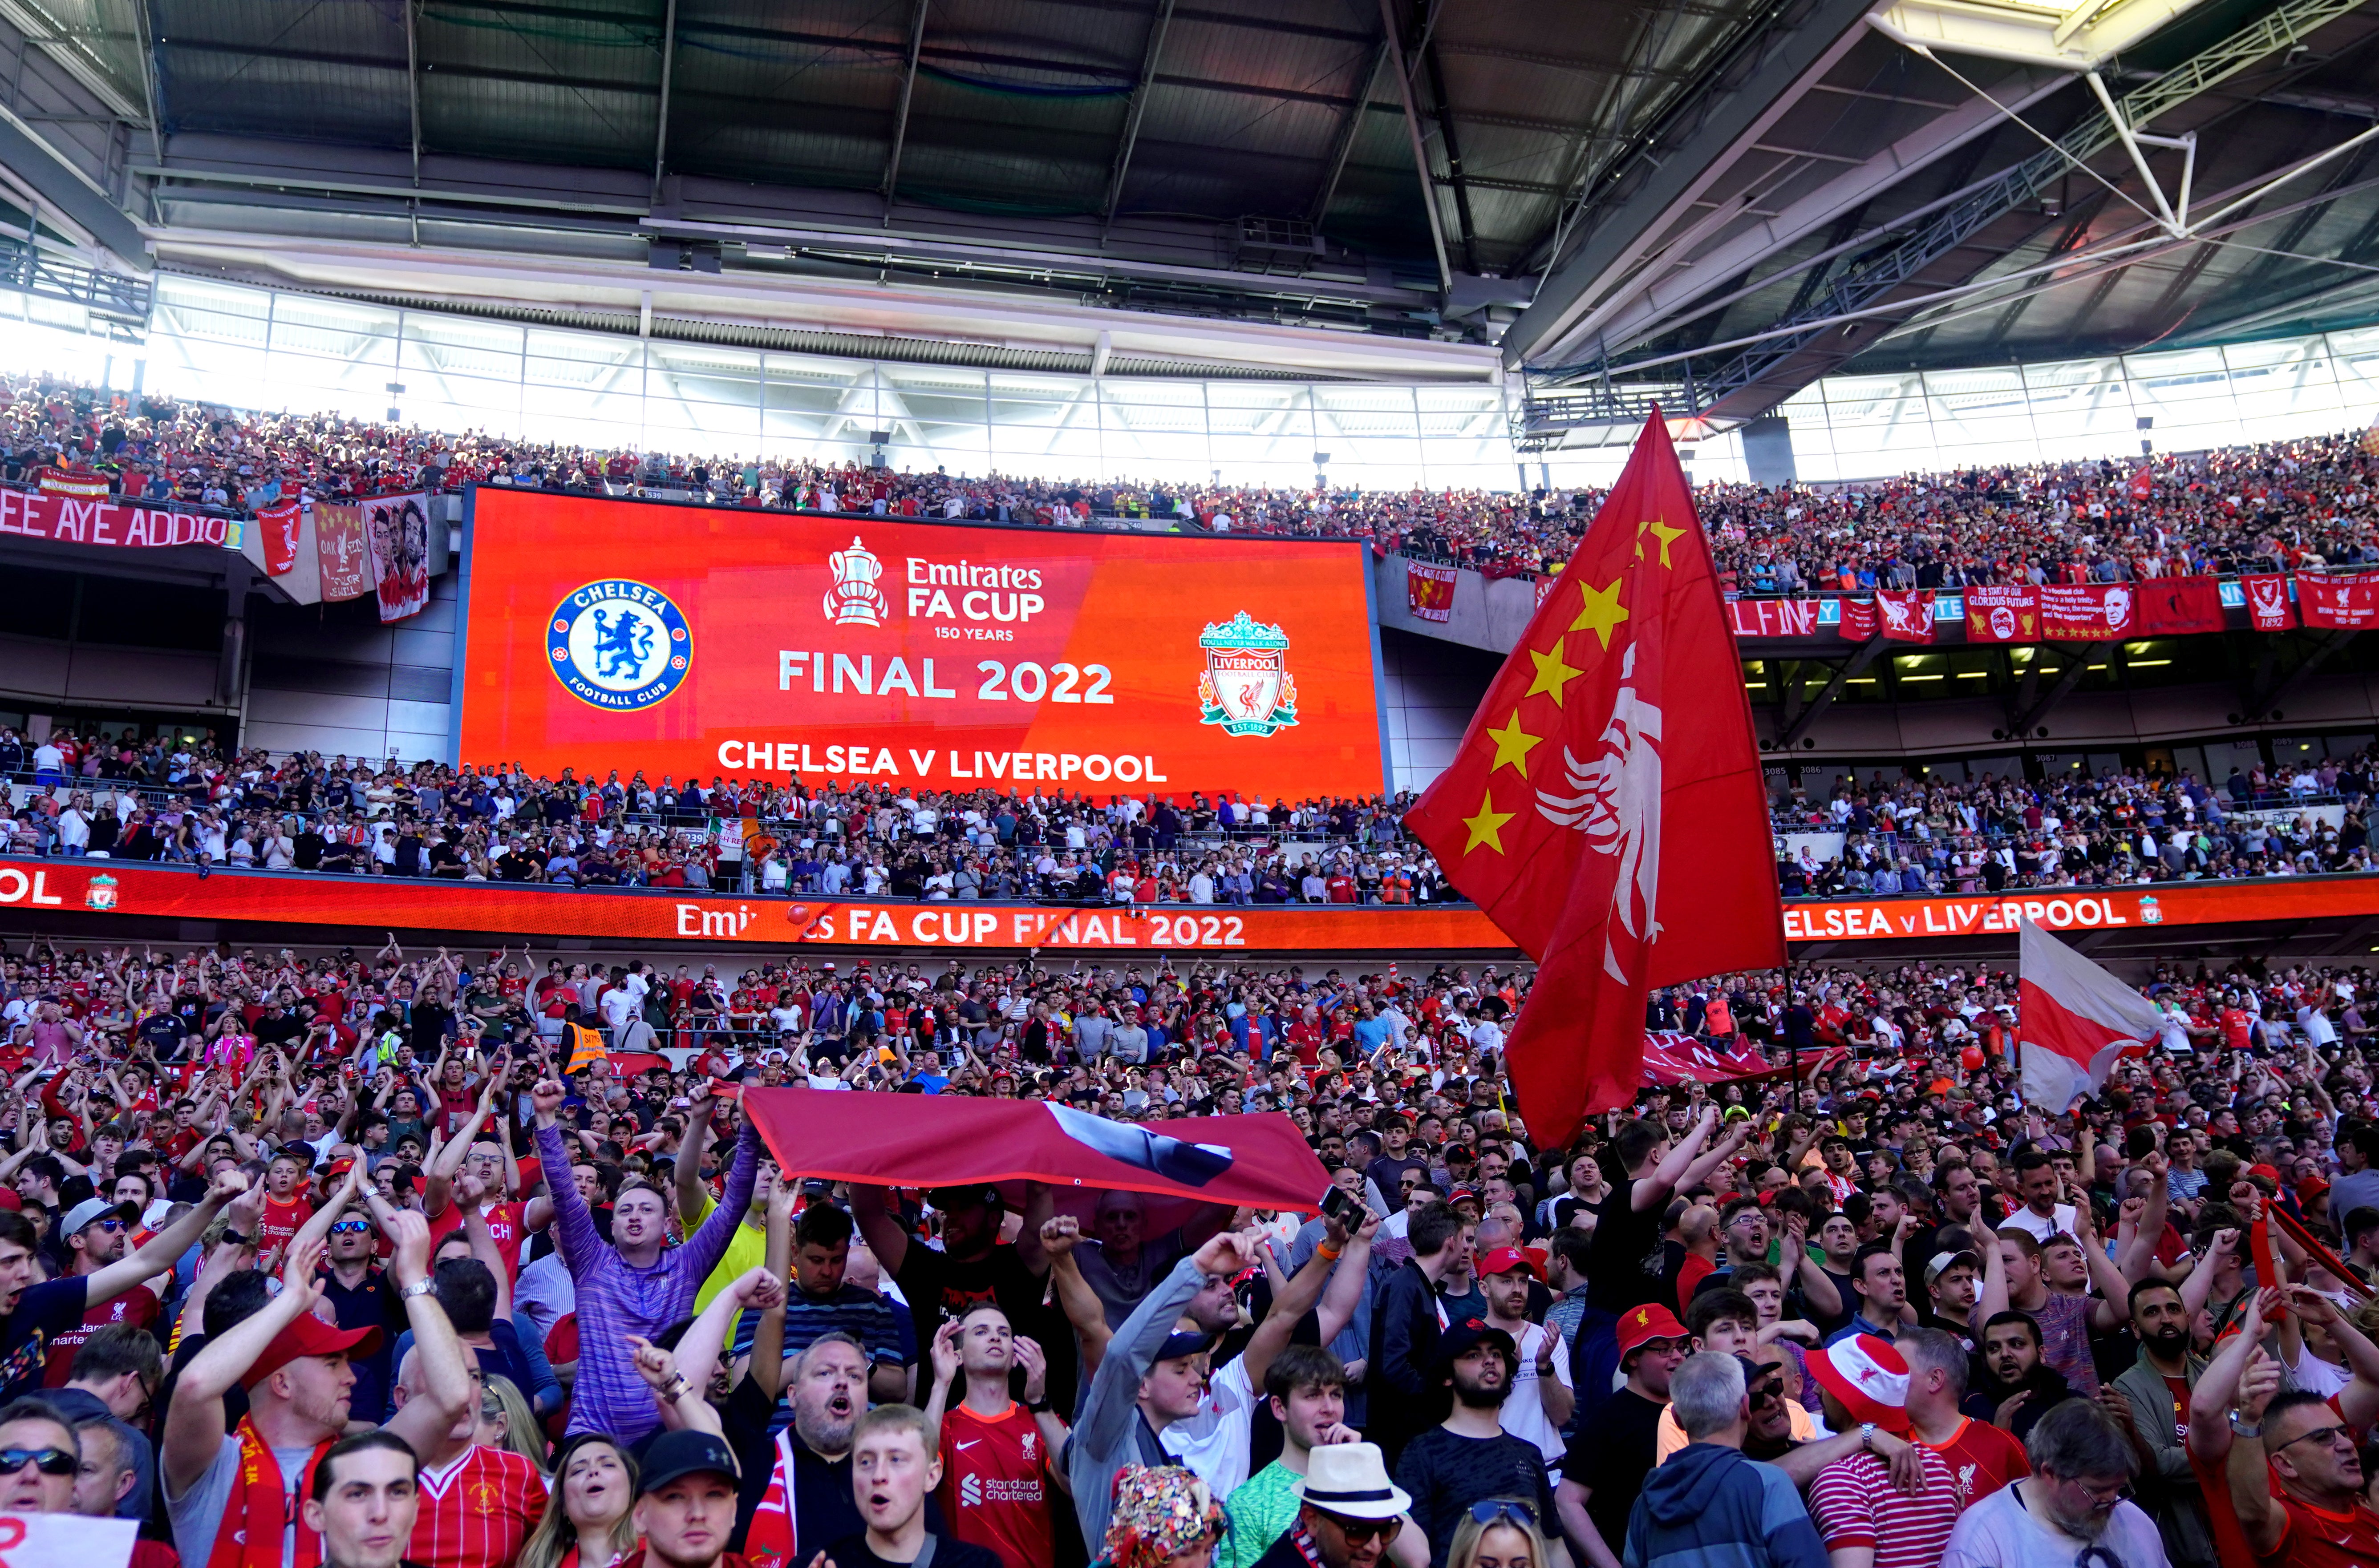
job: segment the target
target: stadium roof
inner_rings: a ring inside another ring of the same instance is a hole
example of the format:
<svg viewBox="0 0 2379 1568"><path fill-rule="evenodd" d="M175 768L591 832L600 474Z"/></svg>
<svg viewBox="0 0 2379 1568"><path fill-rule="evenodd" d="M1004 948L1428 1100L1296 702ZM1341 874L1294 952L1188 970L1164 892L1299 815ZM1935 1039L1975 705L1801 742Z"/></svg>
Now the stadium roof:
<svg viewBox="0 0 2379 1568"><path fill-rule="evenodd" d="M2230 339L2369 320L2379 283L2379 136L2350 145L2266 191L2262 183L2379 125L2378 15L2357 0L0 0L0 46L22 63L0 95L0 172L63 244L108 272L165 267L345 292L541 311L646 312L760 327L962 339L1021 356L1085 349L1098 367L1228 365L1335 376L1476 380L1527 370L1543 445L1626 424L1651 395L1730 427L1830 371L1936 368Z"/></svg>

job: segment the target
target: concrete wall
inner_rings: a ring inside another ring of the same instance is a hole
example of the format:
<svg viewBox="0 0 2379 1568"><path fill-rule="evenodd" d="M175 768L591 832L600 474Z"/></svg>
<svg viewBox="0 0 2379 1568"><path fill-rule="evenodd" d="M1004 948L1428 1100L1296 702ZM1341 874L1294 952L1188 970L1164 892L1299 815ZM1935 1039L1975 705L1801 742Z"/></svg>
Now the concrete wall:
<svg viewBox="0 0 2379 1568"><path fill-rule="evenodd" d="M136 648L0 634L0 707L40 707L45 704L171 710L177 713L229 715L213 700L218 658L214 653L180 649Z"/></svg>
<svg viewBox="0 0 2379 1568"><path fill-rule="evenodd" d="M243 742L278 753L297 750L380 758L393 754L405 761L452 758L450 704L454 654L459 573L450 572L432 579L430 602L421 614L392 626L314 623L312 610L260 617L252 623L249 686Z"/></svg>

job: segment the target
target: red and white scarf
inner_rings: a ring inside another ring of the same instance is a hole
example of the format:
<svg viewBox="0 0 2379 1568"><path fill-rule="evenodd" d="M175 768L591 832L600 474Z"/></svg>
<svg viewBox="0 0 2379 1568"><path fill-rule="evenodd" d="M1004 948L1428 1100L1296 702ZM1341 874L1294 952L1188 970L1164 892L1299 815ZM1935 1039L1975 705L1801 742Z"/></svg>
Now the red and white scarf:
<svg viewBox="0 0 2379 1568"><path fill-rule="evenodd" d="M792 1428L789 1427L776 1434L768 1485L747 1529L743 1556L751 1568L785 1568L795 1562L798 1550ZM226 1568L223 1564L211 1563L208 1568Z"/></svg>
<svg viewBox="0 0 2379 1568"><path fill-rule="evenodd" d="M262 1441L250 1417L243 1417L236 1430L239 1446L238 1463L225 1513L219 1526L206 1568L283 1568L283 1531L294 1523L296 1540L293 1568L318 1568L324 1559L320 1537L305 1524L301 1508L294 1508L273 1450ZM314 1469L332 1443L327 1439L313 1449L296 1493L300 1498L309 1495Z"/></svg>

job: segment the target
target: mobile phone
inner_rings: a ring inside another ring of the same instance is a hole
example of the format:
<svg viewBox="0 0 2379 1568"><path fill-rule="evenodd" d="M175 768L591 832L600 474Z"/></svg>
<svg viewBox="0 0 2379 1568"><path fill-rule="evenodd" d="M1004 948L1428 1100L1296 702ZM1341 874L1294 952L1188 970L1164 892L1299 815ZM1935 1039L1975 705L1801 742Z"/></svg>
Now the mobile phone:
<svg viewBox="0 0 2379 1568"><path fill-rule="evenodd" d="M1321 1208L1324 1216L1337 1220L1350 1229L1359 1225L1366 1212L1363 1203L1357 1198L1334 1185L1322 1196Z"/></svg>

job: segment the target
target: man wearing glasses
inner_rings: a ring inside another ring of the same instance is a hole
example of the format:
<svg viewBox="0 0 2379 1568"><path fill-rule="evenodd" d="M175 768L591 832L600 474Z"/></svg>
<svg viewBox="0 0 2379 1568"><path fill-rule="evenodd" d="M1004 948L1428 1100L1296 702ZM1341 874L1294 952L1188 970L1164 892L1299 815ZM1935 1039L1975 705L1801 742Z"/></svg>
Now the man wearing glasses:
<svg viewBox="0 0 2379 1568"><path fill-rule="evenodd" d="M408 1322L393 1280L378 1261L377 1229L362 1211L344 1209L355 1194L344 1183L324 1207L332 1212L325 1237L327 1267L322 1275L323 1299L331 1305L338 1327L344 1332L378 1331L377 1336L359 1342L370 1349L351 1358L355 1380L349 1401L353 1411L377 1413L389 1409L391 1363L393 1343Z"/></svg>
<svg viewBox="0 0 2379 1568"><path fill-rule="evenodd" d="M2252 1299L2237 1334L2227 1338L2191 1392L2192 1418L2186 1444L2193 1468L2207 1488L2226 1483L2247 1544L2259 1562L2276 1568L2379 1562L2379 1516L2364 1499L2365 1478L2352 1429L2379 1416L2379 1388L2359 1377L2328 1401L2306 1391L2279 1392L2279 1364L2256 1351L2266 1321L2283 1309L2280 1292L2266 1288Z"/></svg>
<svg viewBox="0 0 2379 1568"><path fill-rule="evenodd" d="M93 1197L81 1202L66 1214L59 1231L70 1277L89 1278L124 1259L130 1250L131 1232L139 1216L139 1206ZM145 1330L156 1321L162 1309L157 1294L147 1288L133 1288L104 1301L93 1300L79 1325L54 1335L49 1342L43 1383L52 1389L65 1385L77 1351L95 1330L116 1322Z"/></svg>
<svg viewBox="0 0 2379 1568"><path fill-rule="evenodd" d="M2048 1411L2035 1426L2026 1446L2034 1474L1975 1502L1961 1516L1943 1551L1941 1568L2161 1568L2168 1561L2156 1524L2143 1509L2121 1495L2138 1472L2138 1455L2131 1440L2108 1412L2095 1402L2072 1399Z"/></svg>
<svg viewBox="0 0 2379 1568"><path fill-rule="evenodd" d="M1310 1449L1307 1475L1298 1485L1299 1508L1295 1523L1256 1561L1255 1568L1379 1568L1391 1544L1407 1526L1404 1516L1412 1504L1412 1496L1391 1483L1382 1452L1376 1444L1359 1441Z"/></svg>
<svg viewBox="0 0 2379 1568"><path fill-rule="evenodd" d="M151 1400L163 1374L160 1347L148 1330L115 1323L93 1332L76 1354L67 1384L43 1396L85 1432L94 1425L106 1425L133 1479L115 1504L116 1516L145 1520L150 1511L154 1467L152 1445L140 1428L148 1423Z"/></svg>
<svg viewBox="0 0 2379 1568"><path fill-rule="evenodd" d="M1756 1423L1744 1359L1731 1354L1703 1350L1684 1360L1670 1379L1671 1408L1680 1420L1688 1443L1648 1477L1630 1511L1622 1561L1648 1568L1664 1564L1724 1561L1746 1568L1822 1568L1829 1557L1794 1485L1782 1470L1746 1459L1746 1441ZM1780 1409L1783 1402L1771 1392L1761 1402L1763 1411Z"/></svg>

